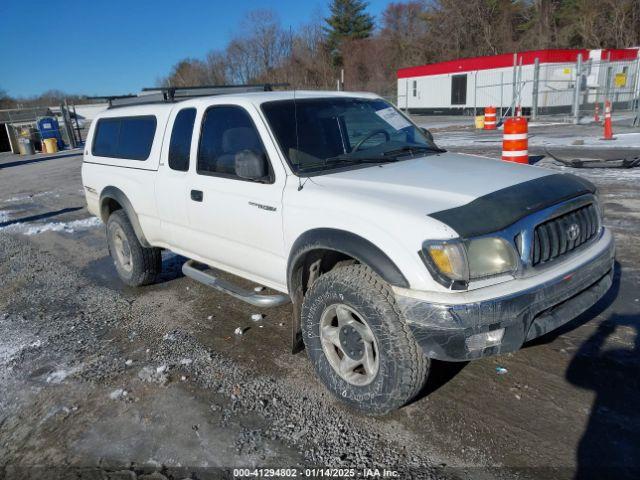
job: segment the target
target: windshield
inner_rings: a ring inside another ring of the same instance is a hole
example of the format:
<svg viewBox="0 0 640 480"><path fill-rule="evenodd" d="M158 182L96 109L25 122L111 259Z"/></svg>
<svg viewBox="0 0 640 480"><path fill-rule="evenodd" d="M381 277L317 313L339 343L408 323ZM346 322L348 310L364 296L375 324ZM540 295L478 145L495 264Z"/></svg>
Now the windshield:
<svg viewBox="0 0 640 480"><path fill-rule="evenodd" d="M308 174L351 165L395 161L415 155L442 152L425 134L388 103L380 99L346 98L316 98L267 102L262 105L262 109L294 173L299 174Z"/></svg>

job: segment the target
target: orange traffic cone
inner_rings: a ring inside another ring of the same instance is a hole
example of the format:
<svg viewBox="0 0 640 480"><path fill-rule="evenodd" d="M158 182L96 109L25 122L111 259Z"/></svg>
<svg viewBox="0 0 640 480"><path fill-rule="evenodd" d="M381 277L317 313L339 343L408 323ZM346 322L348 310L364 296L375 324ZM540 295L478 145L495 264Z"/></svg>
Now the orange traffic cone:
<svg viewBox="0 0 640 480"><path fill-rule="evenodd" d="M611 103L607 100L605 103L604 126L604 136L601 140L614 140L616 139L613 135L611 117Z"/></svg>

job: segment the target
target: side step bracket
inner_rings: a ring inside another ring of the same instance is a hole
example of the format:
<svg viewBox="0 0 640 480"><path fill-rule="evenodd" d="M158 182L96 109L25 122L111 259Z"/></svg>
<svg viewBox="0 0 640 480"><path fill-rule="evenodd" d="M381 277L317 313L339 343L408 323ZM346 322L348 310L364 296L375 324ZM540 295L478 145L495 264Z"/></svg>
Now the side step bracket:
<svg viewBox="0 0 640 480"><path fill-rule="evenodd" d="M215 276L198 268L199 263L193 260L189 260L182 265L182 271L184 275L194 280L214 288L233 297L250 304L259 307L267 308L280 306L290 302L290 297L284 294L268 295L263 295L248 291L236 285Z"/></svg>

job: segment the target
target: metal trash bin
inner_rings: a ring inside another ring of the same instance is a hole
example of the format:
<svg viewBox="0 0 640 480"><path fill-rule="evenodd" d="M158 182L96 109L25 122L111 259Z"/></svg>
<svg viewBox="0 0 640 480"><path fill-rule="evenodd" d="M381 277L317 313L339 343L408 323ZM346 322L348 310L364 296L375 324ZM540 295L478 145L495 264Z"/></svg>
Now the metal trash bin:
<svg viewBox="0 0 640 480"><path fill-rule="evenodd" d="M20 154L23 155L32 155L35 153L34 146L30 139L25 137L20 137L18 140L18 145Z"/></svg>

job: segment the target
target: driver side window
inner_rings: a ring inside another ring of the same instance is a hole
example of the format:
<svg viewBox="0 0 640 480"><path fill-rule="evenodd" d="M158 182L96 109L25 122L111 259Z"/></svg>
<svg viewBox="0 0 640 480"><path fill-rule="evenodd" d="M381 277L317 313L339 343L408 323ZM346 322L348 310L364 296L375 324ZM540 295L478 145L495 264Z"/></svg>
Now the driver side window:
<svg viewBox="0 0 640 480"><path fill-rule="evenodd" d="M244 151L249 150L266 159L267 155L258 132L248 113L242 107L230 105L210 107L206 112L203 120L199 145L197 163L197 174L218 176L241 179L236 175L235 162L236 155Z"/></svg>

